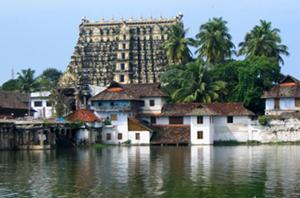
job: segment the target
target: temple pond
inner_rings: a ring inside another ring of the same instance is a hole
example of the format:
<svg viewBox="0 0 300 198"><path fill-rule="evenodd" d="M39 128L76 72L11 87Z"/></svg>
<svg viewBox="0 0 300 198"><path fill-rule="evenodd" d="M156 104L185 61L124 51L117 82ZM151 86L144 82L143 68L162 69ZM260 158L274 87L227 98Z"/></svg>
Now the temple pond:
<svg viewBox="0 0 300 198"><path fill-rule="evenodd" d="M132 146L126 147L110 146L99 149L92 148L85 149L39 151L0 151L0 197L300 197L300 146L294 145L262 145L260 146L204 146L166 147Z"/></svg>

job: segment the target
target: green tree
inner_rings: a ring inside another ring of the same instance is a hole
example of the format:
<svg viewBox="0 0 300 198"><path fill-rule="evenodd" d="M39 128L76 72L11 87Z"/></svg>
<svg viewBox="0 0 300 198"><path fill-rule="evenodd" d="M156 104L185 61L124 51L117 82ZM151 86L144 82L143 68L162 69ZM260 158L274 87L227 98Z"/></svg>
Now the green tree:
<svg viewBox="0 0 300 198"><path fill-rule="evenodd" d="M239 50L239 55L245 55L246 57L259 56L263 56L271 58L275 58L279 63L284 64L284 63L283 59L281 55L289 56L288 48L287 46L282 44L281 38L279 34L280 30L277 28L272 28L272 26L271 22L268 22L264 20L260 20L260 25L256 25L250 32L246 34L244 41L239 44L240 49Z"/></svg>
<svg viewBox="0 0 300 198"><path fill-rule="evenodd" d="M18 80L20 84L20 91L25 93L29 93L33 91L35 91L38 86L38 85L34 76L35 71L29 68L30 69L25 69L21 70L21 73L18 72Z"/></svg>
<svg viewBox="0 0 300 198"><path fill-rule="evenodd" d="M188 46L193 44L191 43L193 43L192 39L186 38L187 29L186 31L184 28L183 23L178 23L178 24L171 26L171 28L169 32L168 37L163 46L166 52L167 57L170 63L177 64L182 64L186 63L191 60L191 52Z"/></svg>
<svg viewBox="0 0 300 198"><path fill-rule="evenodd" d="M186 65L176 65L170 66L169 70L168 70L162 75L161 80L163 89L170 95L171 99L175 102L199 102L208 103L216 101L219 99L220 95L225 93L225 82L217 80L215 81L211 78L210 71L207 67L201 64L199 60L195 62L191 62Z"/></svg>
<svg viewBox="0 0 300 198"><path fill-rule="evenodd" d="M222 101L227 102L240 102L244 103L246 107L257 113L263 113L264 109L264 101L261 97L263 93L263 91L271 89L272 86L280 80L281 76L280 71L280 67L277 62L274 58L272 59L264 57L252 57L245 60L239 61L232 61L228 63L219 65L213 69L212 74L213 79L217 80L221 80L227 83L228 94L222 98Z"/></svg>
<svg viewBox="0 0 300 198"><path fill-rule="evenodd" d="M3 83L1 87L1 90L8 91L16 91L20 89L20 84L18 80L16 79L12 79L10 80L9 80Z"/></svg>
<svg viewBox="0 0 300 198"><path fill-rule="evenodd" d="M199 58L205 60L209 64L224 63L225 60L230 59L234 51L235 46L231 40L232 38L230 34L229 35L229 30L227 26L227 22L221 18L212 18L206 23L200 26L200 30L196 37L196 46L198 46L198 50Z"/></svg>

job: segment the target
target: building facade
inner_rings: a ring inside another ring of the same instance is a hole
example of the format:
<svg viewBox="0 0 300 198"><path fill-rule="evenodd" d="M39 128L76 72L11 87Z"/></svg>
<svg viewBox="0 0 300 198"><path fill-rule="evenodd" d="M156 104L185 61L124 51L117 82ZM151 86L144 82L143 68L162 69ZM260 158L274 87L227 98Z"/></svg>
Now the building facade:
<svg viewBox="0 0 300 198"><path fill-rule="evenodd" d="M182 16L181 14L173 18L169 19L162 18L158 19L142 19L134 20L134 19L115 21L116 20L105 21L103 20L95 22L83 19L80 28L79 38L70 62L68 66L66 74L71 73L78 78L80 84L89 84L101 86L107 86L112 81L123 83L150 83L159 82L160 75L165 69L168 63L167 57L163 48L163 42L167 39L169 30L171 26L181 21Z"/></svg>
<svg viewBox="0 0 300 198"><path fill-rule="evenodd" d="M35 110L33 117L36 119L44 119L51 118L53 114L53 105L51 101L50 100L50 94L52 94L48 91L42 91L40 92L34 92L30 94L30 96L31 108Z"/></svg>
<svg viewBox="0 0 300 198"><path fill-rule="evenodd" d="M265 99L265 114L268 115L280 116L280 115L288 113L295 113L300 111L300 84L299 80L289 75L287 75L279 84L274 86L270 91L265 91L263 96L261 97Z"/></svg>

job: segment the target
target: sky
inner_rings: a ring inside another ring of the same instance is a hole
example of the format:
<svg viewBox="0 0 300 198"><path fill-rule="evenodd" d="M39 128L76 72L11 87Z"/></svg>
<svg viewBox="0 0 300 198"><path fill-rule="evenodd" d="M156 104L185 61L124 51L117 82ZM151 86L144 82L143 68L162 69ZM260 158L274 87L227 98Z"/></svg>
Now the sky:
<svg viewBox="0 0 300 198"><path fill-rule="evenodd" d="M273 26L281 30L282 42L289 47L290 56L284 58L285 63L282 67L282 72L300 78L300 68L298 65L300 54L300 27L298 26L300 21L300 0L105 0L0 0L0 66L1 70L0 75L0 84L10 79L23 69L31 68L35 70L38 76L45 68L54 67L64 72L69 62L78 38L79 26L82 17L86 16L88 19L96 21L103 17L108 20L112 18L116 19L133 17L137 19L141 16L145 18L151 17L155 18L164 17L174 17L180 12L184 14L183 21L186 28L189 28L188 36L193 37L199 30L199 26L213 17L222 17L228 22L228 26L234 42L236 46L244 39L245 34L258 24L260 19L264 19L272 22Z"/></svg>

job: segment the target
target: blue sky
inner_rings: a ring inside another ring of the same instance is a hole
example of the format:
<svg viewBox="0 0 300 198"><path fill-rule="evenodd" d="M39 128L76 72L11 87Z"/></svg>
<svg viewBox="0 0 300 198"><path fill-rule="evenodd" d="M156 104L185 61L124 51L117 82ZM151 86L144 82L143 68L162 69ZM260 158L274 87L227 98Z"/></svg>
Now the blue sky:
<svg viewBox="0 0 300 198"><path fill-rule="evenodd" d="M89 19L94 20L98 20L103 17L109 19L112 17L118 19L122 17L126 18L143 16L145 18L152 16L157 17L161 16L168 17L174 17L179 11L184 14L183 20L187 28L189 28L189 36L194 36L198 31L200 25L206 22L209 18L216 17L222 17L227 21L233 40L236 45L243 40L245 33L249 31L253 26L259 23L259 19L265 19L273 22L273 27L277 27L281 30L281 34L283 41L289 48L290 56L285 58L285 64L282 68L282 72L291 74L300 79L300 68L298 65L300 54L300 28L298 27L300 19L300 1L296 0L150 0L49 0L0 0L0 22L1 26L0 33L0 65L1 69L0 76L0 84L11 78L12 68L16 73L22 69L32 67L38 75L45 69L49 67L54 67L64 71L68 64L71 55L77 41L78 33L78 26L82 17L85 16Z"/></svg>

